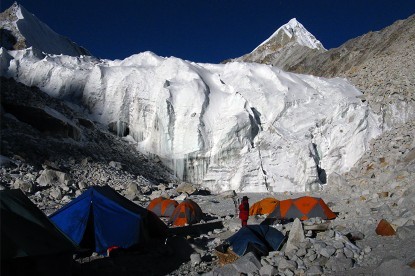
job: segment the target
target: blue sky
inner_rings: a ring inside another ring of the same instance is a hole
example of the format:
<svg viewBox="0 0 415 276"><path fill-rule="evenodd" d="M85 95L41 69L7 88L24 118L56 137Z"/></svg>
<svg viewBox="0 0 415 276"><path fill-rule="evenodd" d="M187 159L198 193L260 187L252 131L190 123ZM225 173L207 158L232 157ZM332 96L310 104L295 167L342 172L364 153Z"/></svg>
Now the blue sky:
<svg viewBox="0 0 415 276"><path fill-rule="evenodd" d="M249 52L266 39L278 28L294 17L322 42L327 49L338 47L349 39L362 35L370 31L376 31L390 25L398 19L404 19L415 13L415 0L350 0L346 1L328 0L301 1L291 0L284 1L274 0L149 0L98 0L20 0L19 3L58 33L68 37L79 45L83 46L99 58L122 59L142 51L151 51L162 56L174 56L192 61L216 63L229 58L237 57ZM1 12L10 6L15 1L1 0Z"/></svg>

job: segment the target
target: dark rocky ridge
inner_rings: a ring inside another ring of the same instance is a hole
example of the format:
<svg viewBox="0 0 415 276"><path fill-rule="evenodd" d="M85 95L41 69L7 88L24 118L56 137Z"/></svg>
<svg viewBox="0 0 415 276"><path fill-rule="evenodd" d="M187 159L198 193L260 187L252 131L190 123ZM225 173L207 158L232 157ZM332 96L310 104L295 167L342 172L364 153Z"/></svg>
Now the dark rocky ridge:
<svg viewBox="0 0 415 276"><path fill-rule="evenodd" d="M26 162L36 167L40 167L46 162L59 162L63 160L71 160L75 163L80 163L83 159L88 158L90 162L107 163L114 161L125 165L124 170L132 174L139 175L156 184L169 182L175 180L167 169L158 163L153 162L135 150L125 141L110 132L103 126L99 125L73 110L57 99L51 97L37 88L25 86L11 79L0 78L2 112L1 129L1 154L8 157L18 156ZM59 116L50 115L58 112Z"/></svg>

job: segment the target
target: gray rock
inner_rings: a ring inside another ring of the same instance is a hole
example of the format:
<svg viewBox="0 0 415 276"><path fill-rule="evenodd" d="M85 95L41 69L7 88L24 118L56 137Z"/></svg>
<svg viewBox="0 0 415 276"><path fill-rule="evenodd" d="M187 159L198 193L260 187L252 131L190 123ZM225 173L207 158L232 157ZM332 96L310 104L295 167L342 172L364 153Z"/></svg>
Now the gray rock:
<svg viewBox="0 0 415 276"><path fill-rule="evenodd" d="M347 258L353 258L354 254L355 253L351 250L347 248L345 248L344 247L343 252Z"/></svg>
<svg viewBox="0 0 415 276"><path fill-rule="evenodd" d="M322 248L319 252L319 254L323 256L328 258L333 255L336 251L336 249L335 248L331 246L329 246Z"/></svg>
<svg viewBox="0 0 415 276"><path fill-rule="evenodd" d="M28 181L25 181L21 179L17 178L14 183L13 186L13 188L17 189L21 189L24 192L30 193L33 192L33 188L34 188L32 183Z"/></svg>
<svg viewBox="0 0 415 276"><path fill-rule="evenodd" d="M151 190L149 186L144 186L140 187L141 189L141 193L147 195L151 193Z"/></svg>
<svg viewBox="0 0 415 276"><path fill-rule="evenodd" d="M87 184L83 181L79 181L81 182L78 182L78 187L81 191L82 190L87 188Z"/></svg>
<svg viewBox="0 0 415 276"><path fill-rule="evenodd" d="M367 254L371 252L372 250L370 246L366 246L363 251L366 255Z"/></svg>
<svg viewBox="0 0 415 276"><path fill-rule="evenodd" d="M70 181L70 177L68 174L58 171L49 169L45 169L37 179L36 181L41 187L59 185L66 184L66 181Z"/></svg>
<svg viewBox="0 0 415 276"><path fill-rule="evenodd" d="M197 189L193 184L185 182L182 182L176 189L177 192L180 193L186 193L190 195L190 194L194 193Z"/></svg>
<svg viewBox="0 0 415 276"><path fill-rule="evenodd" d="M321 256L317 258L312 262L317 265L323 266L327 263L328 259L328 258Z"/></svg>
<svg viewBox="0 0 415 276"><path fill-rule="evenodd" d="M126 194L125 194L127 198L132 199L136 198L140 193L137 183L132 182L127 184Z"/></svg>
<svg viewBox="0 0 415 276"><path fill-rule="evenodd" d="M304 233L304 232L301 221L297 218L296 218L293 223L289 234L285 249L285 252L290 252L291 250L298 249L301 242L303 242L305 238Z"/></svg>
<svg viewBox="0 0 415 276"><path fill-rule="evenodd" d="M281 259L278 263L278 270L281 272L287 270L285 269L294 270L297 268L297 264L296 262L291 260Z"/></svg>
<svg viewBox="0 0 415 276"><path fill-rule="evenodd" d="M294 276L295 275L294 272L289 269L285 269L283 272L284 275L287 276Z"/></svg>
<svg viewBox="0 0 415 276"><path fill-rule="evenodd" d="M115 169L120 170L122 169L122 163L114 161L110 161L109 164L109 166Z"/></svg>
<svg viewBox="0 0 415 276"><path fill-rule="evenodd" d="M198 253L194 253L192 254L191 254L190 258L191 264L194 265L192 266L197 265L201 263L201 255Z"/></svg>
<svg viewBox="0 0 415 276"><path fill-rule="evenodd" d="M307 271L306 269L305 275L309 276L313 276L322 275L323 273L323 268L321 266L317 265L315 265L311 266Z"/></svg>
<svg viewBox="0 0 415 276"><path fill-rule="evenodd" d="M63 196L61 190L58 188L53 189L50 193L50 196L55 199L59 200L62 199Z"/></svg>
<svg viewBox="0 0 415 276"><path fill-rule="evenodd" d="M396 234L398 237L398 238L402 240L413 239L415 238L415 226L413 225L409 225L411 226L404 226L397 228Z"/></svg>
<svg viewBox="0 0 415 276"><path fill-rule="evenodd" d="M298 257L302 257L306 255L307 252L305 248L300 248L296 253L296 254Z"/></svg>
<svg viewBox="0 0 415 276"><path fill-rule="evenodd" d="M262 276L272 276L277 274L278 272L278 271L274 266L270 265L265 265L260 268L259 273Z"/></svg>
<svg viewBox="0 0 415 276"><path fill-rule="evenodd" d="M234 264L227 264L222 267L218 268L215 268L214 270L207 274L205 274L203 275L210 276L208 275L217 276L229 276L240 275L240 272L232 265Z"/></svg>
<svg viewBox="0 0 415 276"><path fill-rule="evenodd" d="M262 257L260 261L260 262L262 266L271 265L273 263L270 259L266 258L269 256L265 256L267 257Z"/></svg>
<svg viewBox="0 0 415 276"><path fill-rule="evenodd" d="M290 251L284 253L287 258L293 260L294 260L299 257L296 256L297 253L297 250L294 249Z"/></svg>
<svg viewBox="0 0 415 276"><path fill-rule="evenodd" d="M161 196L163 192L159 190L155 190L157 191L153 191L149 196L149 197L151 200Z"/></svg>
<svg viewBox="0 0 415 276"><path fill-rule="evenodd" d="M340 241L335 240L333 243L333 247L337 249L342 249L344 248L344 244Z"/></svg>
<svg viewBox="0 0 415 276"><path fill-rule="evenodd" d="M402 261L394 257L390 256L383 259L377 268L373 271L373 275L384 276L394 275L395 276L414 276L415 274L415 270L410 267L407 265Z"/></svg>
<svg viewBox="0 0 415 276"><path fill-rule="evenodd" d="M300 246L298 247L302 248L307 249L311 248L312 244L309 239L306 239L298 245Z"/></svg>
<svg viewBox="0 0 415 276"><path fill-rule="evenodd" d="M326 266L327 267L333 271L337 272L341 271L345 271L351 269L353 266L353 260L348 258L345 258L347 257L343 255L339 255L334 258L331 258L327 261Z"/></svg>
<svg viewBox="0 0 415 276"><path fill-rule="evenodd" d="M325 242L321 241L315 241L313 245L313 246L316 251L316 252L320 252L322 248L325 248L327 246Z"/></svg>
<svg viewBox="0 0 415 276"><path fill-rule="evenodd" d="M237 271L241 273L247 273L245 274L254 273L258 273L259 269L261 268L261 264L260 262L251 251L245 255L241 257L238 259L233 263L232 264Z"/></svg>

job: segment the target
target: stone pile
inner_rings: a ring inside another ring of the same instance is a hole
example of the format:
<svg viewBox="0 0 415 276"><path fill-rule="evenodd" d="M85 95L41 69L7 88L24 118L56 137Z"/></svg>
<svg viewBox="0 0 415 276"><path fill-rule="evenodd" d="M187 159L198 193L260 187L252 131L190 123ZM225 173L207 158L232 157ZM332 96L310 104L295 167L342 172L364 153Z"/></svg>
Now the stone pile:
<svg viewBox="0 0 415 276"><path fill-rule="evenodd" d="M318 275L344 272L359 266L359 264L372 249L368 246L362 249L351 242L347 236L345 228L333 229L329 229L312 233L312 237L305 237L310 235L310 230L304 230L301 222L297 219L292 223L275 226L282 231L288 233L288 239L284 246L278 251L271 251L268 256L263 256L254 262L252 253L244 256L240 257L239 261L215 269L205 275L232 275L236 272L249 274L252 273L259 275ZM317 218L304 221L304 226L310 226L325 222Z"/></svg>

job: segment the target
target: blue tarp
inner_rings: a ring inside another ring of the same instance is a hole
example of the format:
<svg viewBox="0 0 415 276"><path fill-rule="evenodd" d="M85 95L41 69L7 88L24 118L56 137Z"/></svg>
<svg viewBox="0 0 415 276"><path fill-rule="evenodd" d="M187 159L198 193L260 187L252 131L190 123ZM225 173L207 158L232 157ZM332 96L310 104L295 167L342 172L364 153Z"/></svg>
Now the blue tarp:
<svg viewBox="0 0 415 276"><path fill-rule="evenodd" d="M84 244L94 245L92 249L99 253L105 253L108 248L112 246L127 248L138 243L145 238L144 228L146 224L153 224L148 227L154 229L153 234L158 231L163 232L165 226L163 222L153 216L151 212L133 203L119 194L114 190L108 186L97 186L90 188L81 195L50 216L51 220L68 236L77 244L81 246ZM85 239L91 239L86 242Z"/></svg>
<svg viewBox="0 0 415 276"><path fill-rule="evenodd" d="M273 251L278 250L284 241L285 237L281 232L274 228L266 225L249 225L244 227L243 227L236 233L232 236L227 239L227 241L230 245L235 253L241 256L251 251L257 254L262 255L268 255L269 251Z"/></svg>

